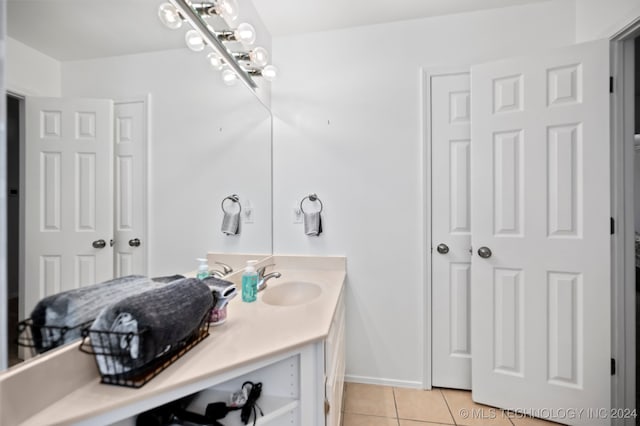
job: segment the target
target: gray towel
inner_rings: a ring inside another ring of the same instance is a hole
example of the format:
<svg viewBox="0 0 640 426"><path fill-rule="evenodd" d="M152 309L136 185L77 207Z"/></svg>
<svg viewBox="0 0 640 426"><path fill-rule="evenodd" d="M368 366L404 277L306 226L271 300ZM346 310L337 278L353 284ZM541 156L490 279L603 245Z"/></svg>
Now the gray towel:
<svg viewBox="0 0 640 426"><path fill-rule="evenodd" d="M176 348L178 344L196 331L214 304L210 289L197 278L185 278L155 289L128 297L103 309L91 326L89 333L99 369L103 375L123 374L145 366L156 358ZM133 333L131 336L100 333L109 331L120 333Z"/></svg>
<svg viewBox="0 0 640 426"><path fill-rule="evenodd" d="M81 337L82 325L95 319L101 310L108 304L117 302L125 297L165 285L151 280L147 277L139 275L131 275L63 292L46 297L39 302L31 313L33 338L36 351L40 353L72 341ZM62 328L68 328L63 335ZM53 328L41 328L44 326Z"/></svg>
<svg viewBox="0 0 640 426"><path fill-rule="evenodd" d="M233 297L237 291L235 284L229 281L217 278L217 277L210 276L202 280L211 290L216 298L227 298L229 299Z"/></svg>
<svg viewBox="0 0 640 426"><path fill-rule="evenodd" d="M240 212L224 212L223 222L222 223L221 230L224 234L229 235L239 235Z"/></svg>
<svg viewBox="0 0 640 426"><path fill-rule="evenodd" d="M305 213L303 214L305 234L311 236L319 236L322 232L322 227L321 212L311 212L309 213Z"/></svg>

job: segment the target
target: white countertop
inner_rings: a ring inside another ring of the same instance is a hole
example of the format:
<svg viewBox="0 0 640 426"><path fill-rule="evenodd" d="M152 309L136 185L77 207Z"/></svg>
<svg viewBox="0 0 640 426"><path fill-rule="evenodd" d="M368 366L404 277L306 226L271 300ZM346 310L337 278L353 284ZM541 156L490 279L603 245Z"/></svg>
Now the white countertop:
<svg viewBox="0 0 640 426"><path fill-rule="evenodd" d="M227 322L217 327L211 327L209 336L155 378L141 388L136 389L100 384L97 369L82 383L56 401L25 417L28 407L11 407L11 411L16 418L13 422L7 417L5 404L16 404L20 401L27 406L33 401L27 395L46 391L45 382L50 384L65 378L56 378L55 370L47 374L39 385L33 382L33 374L23 371L38 365L41 370L45 367L48 356L36 361L0 374L0 414L1 424L40 425L69 424L120 408L127 405L161 395L170 391L237 368L327 337L345 279L344 258L276 257L266 260L277 265L272 269L281 273L283 277L268 281L269 287L258 295L258 300L253 303L243 303L240 294L229 303ZM289 281L304 281L316 283L323 289L320 296L308 303L295 306L272 306L262 302L262 295L270 289ZM61 350L59 354L50 355L61 359L66 357L71 361L80 357L91 357L76 350L78 344L72 344L73 348ZM16 398L14 392L22 394L22 399ZM230 279L237 282L240 273ZM21 373L26 379L20 380Z"/></svg>

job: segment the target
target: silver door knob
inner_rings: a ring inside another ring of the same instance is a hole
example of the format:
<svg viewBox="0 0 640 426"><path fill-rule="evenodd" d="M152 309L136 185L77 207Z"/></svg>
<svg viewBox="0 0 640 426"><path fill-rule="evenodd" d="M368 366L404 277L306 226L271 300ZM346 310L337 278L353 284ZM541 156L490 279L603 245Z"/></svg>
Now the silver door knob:
<svg viewBox="0 0 640 426"><path fill-rule="evenodd" d="M438 245L437 248L438 253L442 254L446 254L449 252L449 248L446 244L442 243Z"/></svg>
<svg viewBox="0 0 640 426"><path fill-rule="evenodd" d="M485 246L478 248L478 255L482 258L490 258L492 255L492 251L487 247L483 247Z"/></svg>
<svg viewBox="0 0 640 426"><path fill-rule="evenodd" d="M129 240L129 246L134 247L139 247L141 243L139 239L138 238L134 238L134 239Z"/></svg>
<svg viewBox="0 0 640 426"><path fill-rule="evenodd" d="M106 241L102 239L98 239L100 240L93 241L92 246L97 249L101 249L105 247L106 247Z"/></svg>

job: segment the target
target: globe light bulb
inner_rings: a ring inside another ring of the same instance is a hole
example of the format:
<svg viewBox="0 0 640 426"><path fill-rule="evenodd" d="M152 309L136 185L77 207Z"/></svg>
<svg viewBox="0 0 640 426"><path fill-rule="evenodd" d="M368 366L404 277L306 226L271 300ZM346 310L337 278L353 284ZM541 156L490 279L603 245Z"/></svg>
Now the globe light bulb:
<svg viewBox="0 0 640 426"><path fill-rule="evenodd" d="M179 14L176 8L172 4L168 3L162 3L158 9L158 16L161 22L167 27L171 29L179 29L182 25L182 19Z"/></svg>
<svg viewBox="0 0 640 426"><path fill-rule="evenodd" d="M255 42L256 38L256 34L255 30L253 26L247 23L241 23L234 32L235 39L245 45L251 45Z"/></svg>
<svg viewBox="0 0 640 426"><path fill-rule="evenodd" d="M212 52L207 55L207 58L210 64L213 68L217 70L221 70L224 64L224 63L222 59L217 53L213 52Z"/></svg>
<svg viewBox="0 0 640 426"><path fill-rule="evenodd" d="M222 77L224 84L228 86L232 86L235 85L238 80L238 77L235 72L228 68L227 68L222 71Z"/></svg>
<svg viewBox="0 0 640 426"><path fill-rule="evenodd" d="M226 23L230 25L236 21L239 15L239 6L237 0L218 0L215 5L214 9L217 15L224 19Z"/></svg>
<svg viewBox="0 0 640 426"><path fill-rule="evenodd" d="M265 48L261 47L256 47L249 52L249 59L253 66L260 68L266 66L269 60L269 56L268 52Z"/></svg>
<svg viewBox="0 0 640 426"><path fill-rule="evenodd" d="M277 73L278 71L276 67L272 65L267 65L262 69L261 73L262 77L266 79L268 81L272 81L276 79L277 77Z"/></svg>
<svg viewBox="0 0 640 426"><path fill-rule="evenodd" d="M203 50L205 45L204 41L200 35L196 30L189 30L185 35L185 40L187 47L193 51L197 52Z"/></svg>

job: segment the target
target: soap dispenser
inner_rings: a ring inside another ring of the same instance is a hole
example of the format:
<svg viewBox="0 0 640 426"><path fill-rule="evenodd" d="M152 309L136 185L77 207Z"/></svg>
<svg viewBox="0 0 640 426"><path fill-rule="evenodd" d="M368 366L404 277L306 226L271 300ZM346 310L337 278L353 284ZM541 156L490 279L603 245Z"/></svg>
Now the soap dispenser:
<svg viewBox="0 0 640 426"><path fill-rule="evenodd" d="M255 266L258 262L255 260L249 260L242 276L242 298L243 302L252 302L256 301L257 295L257 289L258 275Z"/></svg>
<svg viewBox="0 0 640 426"><path fill-rule="evenodd" d="M208 263L207 259L203 258L199 258L195 259L199 262L198 270L197 271L196 278L200 279L201 280L206 278L209 276Z"/></svg>

